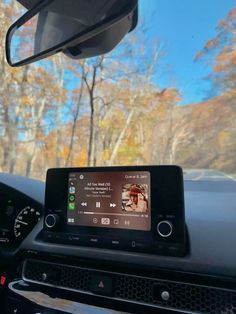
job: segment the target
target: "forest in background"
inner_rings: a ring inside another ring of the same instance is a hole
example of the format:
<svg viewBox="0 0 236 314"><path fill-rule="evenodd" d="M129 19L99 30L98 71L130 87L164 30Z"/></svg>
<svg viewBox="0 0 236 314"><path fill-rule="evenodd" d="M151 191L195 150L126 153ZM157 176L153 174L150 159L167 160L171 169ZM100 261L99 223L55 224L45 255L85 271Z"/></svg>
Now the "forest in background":
<svg viewBox="0 0 236 314"><path fill-rule="evenodd" d="M194 169L201 168L216 169L232 175L236 173L236 6L229 12L228 16L216 25L216 37L210 39L200 51L196 53L195 62L208 62L211 66L212 72L206 79L211 81L213 88L217 89L218 95L204 102L185 105L180 105L182 96L180 91L170 85L161 90L155 83L152 77L157 75L159 70L159 61L164 55L162 47L157 43L153 43L153 51L146 51L144 36L142 36L142 27L135 35L131 33L115 51L110 54L87 60L70 60L61 53L45 61L20 68L10 68L5 61L5 36L8 28L19 13L19 8L15 1L2 1L0 3L0 139L0 171L44 179L47 168L53 167L163 164L178 164L185 168Z"/></svg>

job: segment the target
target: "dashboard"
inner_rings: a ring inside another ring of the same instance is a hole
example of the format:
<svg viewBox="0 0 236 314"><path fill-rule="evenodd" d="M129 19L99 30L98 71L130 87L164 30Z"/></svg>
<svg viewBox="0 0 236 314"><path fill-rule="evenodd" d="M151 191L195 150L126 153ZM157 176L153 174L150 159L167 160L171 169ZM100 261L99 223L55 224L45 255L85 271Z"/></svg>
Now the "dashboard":
<svg viewBox="0 0 236 314"><path fill-rule="evenodd" d="M0 219L0 242L3 246L5 244L9 248L13 248L20 244L31 231L40 220L42 216L42 205L37 202L28 196L5 184L0 183L0 198L1 202Z"/></svg>
<svg viewBox="0 0 236 314"><path fill-rule="evenodd" d="M8 294L16 300L16 294L32 300L33 291L40 291L41 306L50 307L45 302L47 296L52 304L55 296L62 299L61 304L66 300L73 303L73 307L78 300L92 306L100 306L111 307L109 300L113 299L112 310L132 313L143 312L147 313L158 307L163 311L173 311L199 313L236 313L236 252L233 244L236 239L236 182L232 180L224 181L184 181L185 205L185 218L187 238L187 250L185 256L168 256L148 254L144 252L116 250L94 247L71 245L67 243L52 243L43 241L41 236L44 225L43 216L43 209L45 194L45 183L21 177L1 173L0 178L1 211L0 216L0 231L8 233L8 241L0 242L0 260L4 259L7 253L11 252L9 259L16 263L11 271L5 265L0 272L8 275ZM113 279L117 288L113 295L106 294L102 295L95 290L90 290L87 285L88 280L93 281L97 278L105 280ZM145 291L153 291L151 300ZM141 296L136 295L143 285ZM20 224L19 220L24 222L21 227L15 228ZM217 302L219 306L214 308L212 304ZM42 274L49 277L43 281ZM131 290L128 294L124 292L126 288ZM190 297L187 291L192 291ZM64 313L74 313L68 310ZM144 307L148 305L148 310Z"/></svg>

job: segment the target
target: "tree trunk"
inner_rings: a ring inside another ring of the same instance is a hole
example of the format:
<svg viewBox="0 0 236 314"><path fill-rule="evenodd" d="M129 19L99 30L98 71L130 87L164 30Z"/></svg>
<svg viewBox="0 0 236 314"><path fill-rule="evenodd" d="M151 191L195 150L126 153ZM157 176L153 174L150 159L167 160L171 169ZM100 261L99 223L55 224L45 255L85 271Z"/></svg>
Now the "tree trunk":
<svg viewBox="0 0 236 314"><path fill-rule="evenodd" d="M20 105L17 105L15 109L15 117L14 122L10 121L11 124L10 129L10 157L9 173L13 173L15 172L15 168L18 155L17 150L18 152L18 126L20 118L21 110ZM26 83L28 79L29 64L24 69L23 75L20 87L20 98L24 97L26 89Z"/></svg>
<svg viewBox="0 0 236 314"><path fill-rule="evenodd" d="M37 144L37 134L39 127L40 129L40 125L42 118L43 114L46 104L46 100L47 99L43 98L41 105L37 113L36 119L33 119L34 122L35 120L35 126L33 122L32 128L33 132L32 137L32 146L28 155L26 166L26 175L28 178L31 174L33 167L34 162L36 158ZM34 107L33 110L35 109ZM34 115L34 112L33 113Z"/></svg>
<svg viewBox="0 0 236 314"><path fill-rule="evenodd" d="M82 99L83 97L84 85L84 81L82 78L81 83L80 94L77 102L76 109L73 121L72 130L71 136L70 139L69 149L65 164L65 167L69 167L68 166L70 162L73 150L74 141L76 129L77 119L78 121L79 112L81 104Z"/></svg>
<svg viewBox="0 0 236 314"><path fill-rule="evenodd" d="M90 124L89 139L88 156L88 166L93 166L94 152L94 119L94 104L93 99L90 99Z"/></svg>
<svg viewBox="0 0 236 314"><path fill-rule="evenodd" d="M132 108L128 115L125 126L124 127L119 136L112 153L110 159L108 163L109 165L110 166L114 164L114 161L116 157L120 146L127 131L133 117L134 113L134 109Z"/></svg>
<svg viewBox="0 0 236 314"><path fill-rule="evenodd" d="M59 94L56 115L56 128L57 126L56 135L56 158L55 162L57 168L61 166L61 143L62 145L61 128L62 122L61 115L62 107L63 103L62 94ZM63 61L61 56L60 54L53 64L54 66L54 71L58 77L59 79L59 83L60 91L62 92L64 88L64 73L65 73Z"/></svg>
<svg viewBox="0 0 236 314"><path fill-rule="evenodd" d="M88 166L94 166L94 128L95 130L94 123L94 114L95 110L94 105L94 93L96 84L97 72L98 68L97 66L93 66L93 72L91 86L90 86L86 77L83 79L85 79L85 83L89 92L89 96L90 112L90 123L89 134L88 153Z"/></svg>

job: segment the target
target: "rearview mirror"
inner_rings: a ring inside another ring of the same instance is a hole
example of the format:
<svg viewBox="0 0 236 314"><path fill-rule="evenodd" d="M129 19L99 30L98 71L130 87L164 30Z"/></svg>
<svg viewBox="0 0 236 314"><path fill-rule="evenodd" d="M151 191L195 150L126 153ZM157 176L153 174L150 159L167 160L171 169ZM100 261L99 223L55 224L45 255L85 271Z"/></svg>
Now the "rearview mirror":
<svg viewBox="0 0 236 314"><path fill-rule="evenodd" d="M6 41L6 55L8 63L12 66L19 66L31 63L47 57L61 51L65 52L67 56L81 58L91 57L112 50L128 32L136 26L137 20L137 0L44 0L30 10L11 26L7 34ZM107 33L109 40L104 40ZM114 36L111 35L114 28Z"/></svg>

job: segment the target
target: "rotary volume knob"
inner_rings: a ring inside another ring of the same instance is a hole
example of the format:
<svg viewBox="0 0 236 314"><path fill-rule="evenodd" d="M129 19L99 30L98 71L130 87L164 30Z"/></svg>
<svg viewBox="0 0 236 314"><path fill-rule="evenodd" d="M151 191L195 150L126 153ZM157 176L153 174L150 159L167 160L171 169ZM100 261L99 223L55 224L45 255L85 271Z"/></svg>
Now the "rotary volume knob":
<svg viewBox="0 0 236 314"><path fill-rule="evenodd" d="M171 236L173 232L173 226L171 222L167 221L162 221L158 223L157 227L157 231L159 235L163 238L167 238Z"/></svg>
<svg viewBox="0 0 236 314"><path fill-rule="evenodd" d="M46 216L45 220L45 224L47 228L52 229L59 223L59 216L56 214L50 214Z"/></svg>

